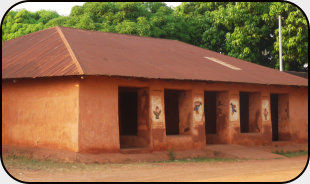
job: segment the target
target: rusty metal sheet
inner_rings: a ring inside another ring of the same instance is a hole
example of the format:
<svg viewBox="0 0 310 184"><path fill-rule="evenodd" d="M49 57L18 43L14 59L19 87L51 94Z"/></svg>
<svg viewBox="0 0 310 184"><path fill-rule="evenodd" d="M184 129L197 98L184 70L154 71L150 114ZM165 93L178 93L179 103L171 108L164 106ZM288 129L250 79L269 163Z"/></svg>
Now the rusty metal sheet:
<svg viewBox="0 0 310 184"><path fill-rule="evenodd" d="M33 33L33 37L47 37L54 33L53 39L45 39L38 47L30 49L26 52L13 48L21 46L16 46L15 39L9 43L10 47L7 46L3 47L4 56L6 64L2 64L4 74L1 78L28 77L34 75L34 66L40 67L46 69L35 76L60 76L77 74L80 75L104 75L115 76L138 77L158 79L196 80L247 83L308 86L308 80L269 68L248 62L178 41L173 40L143 37L121 34L82 30L78 29L60 27L59 29L64 36L69 46L68 50L55 33L56 28L45 30L40 34ZM17 70L16 67L8 67L11 60L14 60L15 66L23 65L26 69L21 69ZM9 54L5 57L6 52L18 54L19 50L22 52L20 57L16 58ZM54 69L56 67L51 63L56 63L64 68L67 66L67 70ZM75 63L69 53L64 52L71 50L75 59L79 63ZM25 56L33 58L32 62L22 60ZM53 45L54 51L49 53L47 47L49 48ZM25 38L21 37L26 42L32 42ZM54 57L42 57L50 54ZM39 40L41 38L31 38ZM53 68L53 72L48 71ZM40 53L39 57L36 52ZM77 70L80 66L81 70Z"/></svg>
<svg viewBox="0 0 310 184"><path fill-rule="evenodd" d="M37 77L54 76L75 75L79 74L75 65L66 47L55 28L52 28L30 34L2 43L2 78L14 78Z"/></svg>

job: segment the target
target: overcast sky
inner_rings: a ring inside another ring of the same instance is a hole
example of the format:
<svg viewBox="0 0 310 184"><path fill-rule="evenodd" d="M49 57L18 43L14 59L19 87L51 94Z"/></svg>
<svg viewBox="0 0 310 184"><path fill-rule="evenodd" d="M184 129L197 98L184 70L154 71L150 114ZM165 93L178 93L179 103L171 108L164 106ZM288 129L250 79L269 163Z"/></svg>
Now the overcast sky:
<svg viewBox="0 0 310 184"><path fill-rule="evenodd" d="M80 6L84 4L84 2L27 2L19 4L13 8L13 10L24 9L26 9L33 12L43 9L48 10L53 10L57 12L58 14L63 15L69 15L72 7L76 5L78 5ZM169 6L173 6L173 7L177 6L182 3L180 2L164 2Z"/></svg>

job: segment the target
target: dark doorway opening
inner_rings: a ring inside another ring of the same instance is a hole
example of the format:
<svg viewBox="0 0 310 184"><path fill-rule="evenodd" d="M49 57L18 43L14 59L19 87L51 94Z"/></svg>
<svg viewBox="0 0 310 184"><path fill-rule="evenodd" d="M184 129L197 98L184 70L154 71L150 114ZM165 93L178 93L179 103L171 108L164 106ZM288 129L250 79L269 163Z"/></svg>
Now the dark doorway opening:
<svg viewBox="0 0 310 184"><path fill-rule="evenodd" d="M148 121L149 117L149 89L147 88L123 87L119 87L119 100L118 104L119 114L118 113L119 119L119 125L120 147L121 149L142 148L147 148L150 144L150 129Z"/></svg>
<svg viewBox="0 0 310 184"><path fill-rule="evenodd" d="M137 108L138 110L138 93L136 88L132 88L120 87L119 90L119 132L120 136L123 135L137 135L137 131L138 113Z"/></svg>
<svg viewBox="0 0 310 184"><path fill-rule="evenodd" d="M277 141L279 140L278 125L279 121L278 123L278 95L276 94L271 94L270 96L271 114L272 130L272 141Z"/></svg>
<svg viewBox="0 0 310 184"><path fill-rule="evenodd" d="M165 116L166 130L166 134L169 135L175 135L179 134L179 96L180 91L176 90L165 90L164 93L165 111Z"/></svg>
<svg viewBox="0 0 310 184"><path fill-rule="evenodd" d="M248 133L249 131L249 93L245 92L240 92L240 127L241 133Z"/></svg>
<svg viewBox="0 0 310 184"><path fill-rule="evenodd" d="M204 93L204 98L205 110L204 108L205 116L205 126L206 134L214 134L218 133L216 131L217 126L216 128L217 120L216 122L217 117L216 110L216 101L217 93L215 92L210 92L210 91Z"/></svg>

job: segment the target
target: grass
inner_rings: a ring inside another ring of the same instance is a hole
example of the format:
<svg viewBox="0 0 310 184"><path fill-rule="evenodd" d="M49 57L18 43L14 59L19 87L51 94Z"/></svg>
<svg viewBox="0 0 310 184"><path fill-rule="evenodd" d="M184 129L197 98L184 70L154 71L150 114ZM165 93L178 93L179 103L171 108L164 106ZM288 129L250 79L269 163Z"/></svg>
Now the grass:
<svg viewBox="0 0 310 184"><path fill-rule="evenodd" d="M154 162L157 163L178 163L195 162L236 162L244 160L248 160L243 158L242 159L238 158L212 158L200 157L196 157L194 158L186 158L170 160L156 161Z"/></svg>
<svg viewBox="0 0 310 184"><path fill-rule="evenodd" d="M301 150L292 152L290 151L286 151L286 152L282 150L278 151L280 150L276 150L274 153L290 158L292 157L306 155L308 154L308 151Z"/></svg>
<svg viewBox="0 0 310 184"><path fill-rule="evenodd" d="M155 163L164 163L179 162L183 163L190 162L223 162L223 161L227 162L235 161L246 160L246 159L228 158L213 158L201 157L187 158L177 159L177 155L175 151L173 150L168 150L168 154L169 160L155 161Z"/></svg>
<svg viewBox="0 0 310 184"><path fill-rule="evenodd" d="M169 160L165 160L152 162L146 162L124 163L107 163L103 164L95 163L76 163L64 162L52 160L41 160L25 157L27 156L17 156L12 154L3 158L3 162L6 168L8 169L12 168L15 169L38 170L59 170L63 171L82 170L99 170L106 169L113 166L118 166L141 165L141 164L146 165L150 165L158 163L176 163L199 162L235 162L242 161L248 159L232 158L210 158L202 157L188 158L176 159L176 154L173 150L168 152ZM284 156L289 158L297 156L307 155L308 151L301 150L293 152L289 151L277 150L274 153Z"/></svg>
<svg viewBox="0 0 310 184"><path fill-rule="evenodd" d="M169 160L172 161L176 160L176 154L173 150L169 150L168 153Z"/></svg>
<svg viewBox="0 0 310 184"><path fill-rule="evenodd" d="M113 167L120 167L118 166L126 167L132 165L148 165L152 167L156 167L156 163L176 163L199 162L235 162L247 159L225 158L207 158L203 157L189 158L177 159L175 154L173 151L169 154L171 155L170 160L157 161L153 162L146 162L124 163L107 163L103 164L95 163L76 163L64 162L52 160L41 160L25 157L27 156L20 156L12 155L6 156L3 160L4 166L8 169L13 169L32 170L59 171L65 172L66 171L89 171L102 170L107 169Z"/></svg>
<svg viewBox="0 0 310 184"><path fill-rule="evenodd" d="M4 165L7 169L13 168L14 169L37 170L59 170L63 171L82 170L93 170L102 169L107 166L105 164L91 163L75 163L63 162L51 160L41 160L30 158L23 156L10 155L2 159L4 160L3 161Z"/></svg>

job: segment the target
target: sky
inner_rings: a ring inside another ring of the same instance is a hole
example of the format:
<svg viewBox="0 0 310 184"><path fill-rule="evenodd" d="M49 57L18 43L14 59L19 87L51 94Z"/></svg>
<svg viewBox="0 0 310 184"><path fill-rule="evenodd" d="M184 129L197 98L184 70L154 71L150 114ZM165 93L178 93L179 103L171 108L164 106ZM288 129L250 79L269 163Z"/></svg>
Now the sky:
<svg viewBox="0 0 310 184"><path fill-rule="evenodd" d="M43 9L48 10L53 10L57 12L58 14L67 16L68 14L69 16L72 7L76 5L81 6L85 3L83 2L27 2L19 4L12 9L14 10L23 9L23 8L33 12ZM182 3L180 2L165 2L168 6L172 6L173 7L177 6Z"/></svg>

